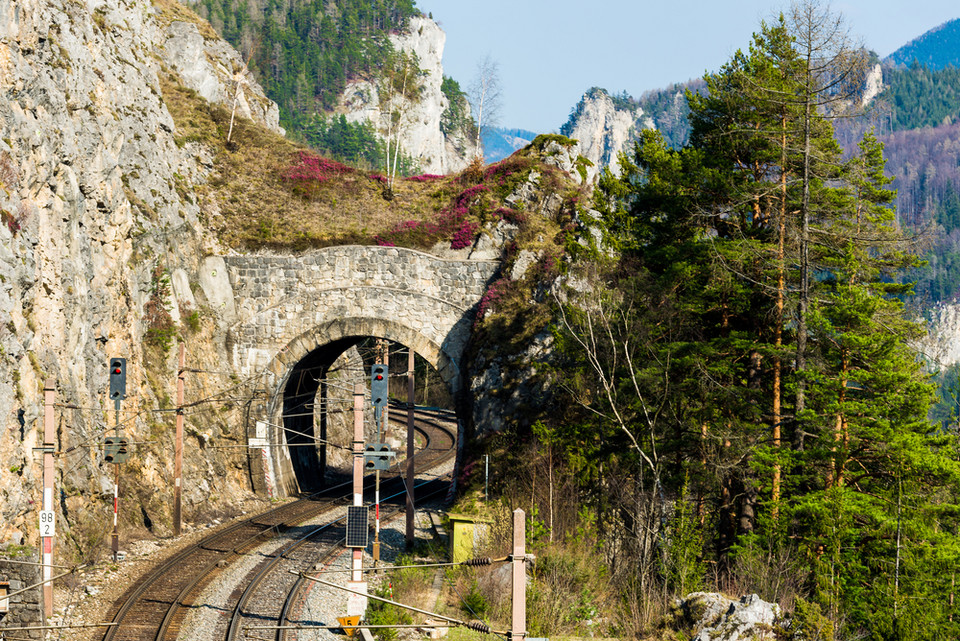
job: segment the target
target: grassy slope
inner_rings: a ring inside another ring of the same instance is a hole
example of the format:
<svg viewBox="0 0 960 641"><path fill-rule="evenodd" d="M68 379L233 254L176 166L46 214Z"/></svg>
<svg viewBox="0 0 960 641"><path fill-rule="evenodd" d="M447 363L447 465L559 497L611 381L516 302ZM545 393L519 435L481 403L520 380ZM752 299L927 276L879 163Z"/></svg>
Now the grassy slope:
<svg viewBox="0 0 960 641"><path fill-rule="evenodd" d="M501 219L504 198L534 170L555 179L540 180L545 192L569 189L569 183L553 168L542 165L534 148L487 168L474 167L454 176L395 181L392 199L384 198L384 184L376 174L350 169L325 181L306 185L283 179L305 148L246 119L236 118L230 144L225 141L230 122L230 110L210 103L180 84L174 72L161 73L161 91L176 124L178 144L201 143L211 152L215 167L205 184L196 186L183 195L199 198L210 230L217 234L224 245L240 250L271 249L293 251L340 244L375 244L379 237L398 245L429 249L435 242L449 240L453 229L436 229L431 233L390 233L404 224L422 220L423 226L443 227L440 221L461 203L467 211L464 219L478 226ZM559 232L558 221L511 211L507 213L523 220L521 237L554 239ZM466 203L462 194L482 183L483 187Z"/></svg>

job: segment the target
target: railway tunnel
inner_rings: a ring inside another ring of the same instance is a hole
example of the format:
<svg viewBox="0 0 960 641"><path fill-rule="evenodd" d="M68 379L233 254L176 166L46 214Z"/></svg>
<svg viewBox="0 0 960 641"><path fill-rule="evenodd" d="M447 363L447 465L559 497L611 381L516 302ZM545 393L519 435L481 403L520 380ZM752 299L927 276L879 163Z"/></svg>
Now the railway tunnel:
<svg viewBox="0 0 960 641"><path fill-rule="evenodd" d="M376 347L377 338L368 336L349 336L318 346L294 364L283 388L282 414L283 440L289 455L290 466L299 492L308 493L320 490L328 483L346 480L350 474L353 416L353 390L355 383L362 382L365 391L365 433L369 441L373 438L372 415L369 397L369 371L372 364L381 360ZM418 403L428 402L453 409L451 391L439 372L421 356L416 356L415 384ZM391 364L391 393L393 397L406 399L407 391L406 373L409 348L404 345L383 340ZM329 466L331 448L338 450L332 457L334 465ZM404 438L393 445L402 449Z"/></svg>
<svg viewBox="0 0 960 641"><path fill-rule="evenodd" d="M410 349L433 370L440 383L455 398L462 386L461 360L470 339L473 322L481 299L500 268L499 261L446 259L410 249L373 246L337 246L297 255L243 255L205 258L201 264L200 285L228 332L225 346L237 375L252 382L245 426L249 443L267 443L263 446L250 445L249 470L253 490L273 497L290 496L317 487L329 473L331 449L316 451L311 442L329 436L331 421L329 372L339 355L369 340L383 339ZM317 407L326 408L325 415L311 417Z"/></svg>

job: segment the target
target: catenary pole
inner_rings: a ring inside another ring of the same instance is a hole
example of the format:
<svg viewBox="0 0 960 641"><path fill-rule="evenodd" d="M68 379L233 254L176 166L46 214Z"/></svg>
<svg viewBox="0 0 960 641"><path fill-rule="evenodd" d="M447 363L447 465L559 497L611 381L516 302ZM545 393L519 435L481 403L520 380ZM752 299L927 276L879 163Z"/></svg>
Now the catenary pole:
<svg viewBox="0 0 960 641"><path fill-rule="evenodd" d="M406 495L406 511L405 518L406 522L405 539L407 548L412 548L415 537L414 521L415 517L415 499L414 492L415 470L414 448L415 442L415 380L414 376L415 354L412 348L408 348L407 379L408 396L407 409Z"/></svg>
<svg viewBox="0 0 960 641"><path fill-rule="evenodd" d="M174 535L179 536L181 532L182 512L181 496L182 488L182 479L184 416L184 389L185 367L185 343L179 342L177 390L177 400L175 438L174 485L174 513L173 517L174 523Z"/></svg>
<svg viewBox="0 0 960 641"><path fill-rule="evenodd" d="M361 381L354 385L354 430L353 449L354 455L353 478L353 506L362 507L363 503L363 478L364 456L363 412L365 392L365 386ZM367 600L363 596L367 591L367 584L363 580L362 555L364 551L360 548L352 548L351 581L347 583L359 593L361 598L352 598L347 601L347 616L362 615L366 612Z"/></svg>
<svg viewBox="0 0 960 641"><path fill-rule="evenodd" d="M526 571L525 564L526 560L525 545L525 512L521 509L516 509L513 513L513 552L511 560L512 572L512 602L511 641L521 640L526 637Z"/></svg>
<svg viewBox="0 0 960 641"><path fill-rule="evenodd" d="M53 514L54 465L55 435L54 407L55 397L55 382L52 377L45 380L44 391L43 473L43 486L42 509L49 515ZM42 555L43 603L44 617L49 619L53 614L53 589L52 580L53 558L53 531L54 524L50 523L50 536L42 536Z"/></svg>

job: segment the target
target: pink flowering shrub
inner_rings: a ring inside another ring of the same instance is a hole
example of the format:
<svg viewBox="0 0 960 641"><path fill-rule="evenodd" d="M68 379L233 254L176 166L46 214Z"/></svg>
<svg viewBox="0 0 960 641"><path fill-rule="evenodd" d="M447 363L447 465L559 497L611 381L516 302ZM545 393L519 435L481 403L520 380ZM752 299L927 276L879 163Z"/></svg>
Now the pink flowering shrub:
<svg viewBox="0 0 960 641"><path fill-rule="evenodd" d="M512 282L506 278L502 278L492 283L482 297L478 307L475 323L481 322L487 313L495 310L497 304L504 298Z"/></svg>
<svg viewBox="0 0 960 641"><path fill-rule="evenodd" d="M4 210L2 212L2 222L6 224L10 232L15 236L21 229L21 223L15 216Z"/></svg>
<svg viewBox="0 0 960 641"><path fill-rule="evenodd" d="M281 178L292 185L293 191L307 198L315 196L324 182L344 174L355 172L352 168L337 162L302 150L297 154L295 163L282 172Z"/></svg>
<svg viewBox="0 0 960 641"><path fill-rule="evenodd" d="M446 178L442 175L432 174L421 174L421 175L405 177L404 180L408 181L417 182L428 182L436 180Z"/></svg>
<svg viewBox="0 0 960 641"><path fill-rule="evenodd" d="M479 224L465 220L454 234L451 240L451 249L456 250L463 249L470 246L473 242L473 240L479 229Z"/></svg>
<svg viewBox="0 0 960 641"><path fill-rule="evenodd" d="M380 174L371 174L369 177L370 179L383 185L386 185L388 181L386 177Z"/></svg>
<svg viewBox="0 0 960 641"><path fill-rule="evenodd" d="M520 211L512 208L500 207L493 214L494 220L502 220L512 224L519 225L526 221L526 215Z"/></svg>
<svg viewBox="0 0 960 641"><path fill-rule="evenodd" d="M476 185L461 192L453 199L453 203L440 211L433 221L406 221L397 225L388 232L375 238L377 244L383 246L394 246L423 247L432 245L446 238L451 239L451 249L460 249L471 246L481 224L468 219L472 217L484 219L487 206L484 195L490 191L485 185Z"/></svg>

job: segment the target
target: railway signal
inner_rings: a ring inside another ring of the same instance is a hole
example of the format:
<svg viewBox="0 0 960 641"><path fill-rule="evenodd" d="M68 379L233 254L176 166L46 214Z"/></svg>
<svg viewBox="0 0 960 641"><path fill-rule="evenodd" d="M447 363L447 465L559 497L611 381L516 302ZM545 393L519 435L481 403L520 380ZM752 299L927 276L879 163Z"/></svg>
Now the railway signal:
<svg viewBox="0 0 960 641"><path fill-rule="evenodd" d="M127 441L120 436L119 426L120 422L121 401L126 398L126 358L114 357L109 360L109 396L114 402L116 417L115 434L110 445L109 458L107 454L107 439L104 444L106 461L117 464L115 475L114 494L113 530L111 534L111 545L114 562L119 559L119 532L118 527L120 464L128 458Z"/></svg>
<svg viewBox="0 0 960 641"><path fill-rule="evenodd" d="M104 442L104 461L108 463L119 464L126 462L129 457L129 451L128 442L125 437L105 437Z"/></svg>
<svg viewBox="0 0 960 641"><path fill-rule="evenodd" d="M126 358L111 358L109 365L110 370L109 379L109 395L111 400L118 400L126 398Z"/></svg>
<svg viewBox="0 0 960 641"><path fill-rule="evenodd" d="M374 364L371 368L371 393L372 403L374 407L382 407L386 405L388 401L388 369L387 365L381 364Z"/></svg>
<svg viewBox="0 0 960 641"><path fill-rule="evenodd" d="M365 470L388 470L392 464L392 460L396 453L391 450L389 445L385 443L370 443L366 445L364 453Z"/></svg>

